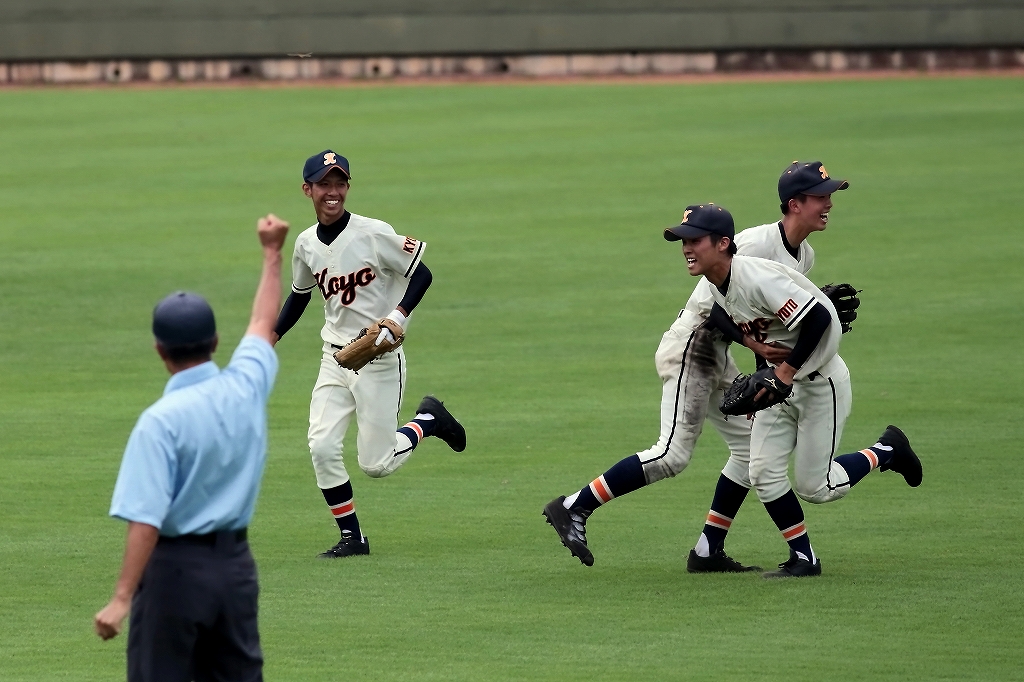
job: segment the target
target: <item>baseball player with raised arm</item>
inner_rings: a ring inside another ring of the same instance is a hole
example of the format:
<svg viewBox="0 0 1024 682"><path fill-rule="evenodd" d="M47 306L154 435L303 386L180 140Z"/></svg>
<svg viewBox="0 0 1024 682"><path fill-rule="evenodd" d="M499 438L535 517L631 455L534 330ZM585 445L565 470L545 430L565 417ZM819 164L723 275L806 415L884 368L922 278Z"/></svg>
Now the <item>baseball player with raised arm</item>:
<svg viewBox="0 0 1024 682"><path fill-rule="evenodd" d="M679 474L687 465L706 418L715 426L729 447L730 458L719 479L705 531L686 561L689 572L741 572L761 569L756 566L744 566L724 553L724 537L750 487L747 471L750 425L742 420L726 420L717 407L723 391L739 373L727 346L734 340L762 356L781 362L789 351L768 346L759 330L741 331L714 302L709 283L701 281L664 337L654 358L663 385L660 437L653 447L625 458L570 497L559 496L545 507L544 514L566 547L588 567L595 561L587 543L585 525L591 514L601 505L659 480ZM792 163L780 176L779 191L784 219L742 231L732 249L744 254L779 261L807 273L814 263L814 251L805 239L812 232L826 229L833 191L847 189L848 182L831 180L820 162ZM680 240L676 232L687 227L689 209L678 226L664 231L668 241Z"/></svg>
<svg viewBox="0 0 1024 682"><path fill-rule="evenodd" d="M899 472L912 488L921 484L922 466L903 431L890 424L874 445L857 452L835 456L853 402L849 371L837 352L842 334L841 323L833 303L812 282L791 267L763 259L733 254L733 219L725 209L709 204L688 207L688 226L675 232L682 240L689 274L704 277L711 283L714 300L744 331L759 331L766 342L790 349L787 359L773 363L764 385L777 387L775 393L788 398L758 412L752 423L749 460L749 479L763 504L790 547L790 558L764 577L797 577L821 575L821 563L811 547L798 497L817 504L838 500L875 468ZM788 468L790 454L794 460L795 490L789 485Z"/></svg>
<svg viewBox="0 0 1024 682"><path fill-rule="evenodd" d="M437 436L458 453L466 449L466 430L433 395L424 397L413 420L398 428L398 417L405 389L407 366L401 343L413 312L433 279L422 259L427 244L398 234L388 223L348 212L344 209L351 178L348 159L328 149L308 158L303 169L303 191L312 203L318 222L296 237L292 262L292 291L282 308L275 330L275 343L297 322L316 289L324 301L325 323L321 332L324 343L319 375L312 393L308 442L317 483L340 529L340 541L319 557L336 558L369 554L369 543L359 527L350 478L342 457L343 438L354 414L358 424L357 452L359 468L373 478L388 476L404 464L424 437ZM347 349L368 342L372 361L352 364L344 359Z"/></svg>

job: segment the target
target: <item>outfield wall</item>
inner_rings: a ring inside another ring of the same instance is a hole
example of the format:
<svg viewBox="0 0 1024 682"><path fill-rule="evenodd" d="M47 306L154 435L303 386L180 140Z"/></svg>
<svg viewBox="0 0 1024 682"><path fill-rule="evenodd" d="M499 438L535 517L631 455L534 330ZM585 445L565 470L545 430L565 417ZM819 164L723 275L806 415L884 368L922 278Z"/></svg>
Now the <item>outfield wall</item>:
<svg viewBox="0 0 1024 682"><path fill-rule="evenodd" d="M0 0L0 62L117 60L250 59L312 53L315 57L432 56L655 52L717 52L733 50L872 50L888 48L991 48L1024 47L1024 0L673 0L336 0L330 3L301 3L278 0Z"/></svg>

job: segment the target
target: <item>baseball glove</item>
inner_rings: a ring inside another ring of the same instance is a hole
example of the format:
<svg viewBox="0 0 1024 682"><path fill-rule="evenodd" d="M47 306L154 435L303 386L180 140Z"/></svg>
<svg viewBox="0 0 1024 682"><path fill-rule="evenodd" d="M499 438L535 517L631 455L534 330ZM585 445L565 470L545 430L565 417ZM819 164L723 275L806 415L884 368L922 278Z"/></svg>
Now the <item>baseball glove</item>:
<svg viewBox="0 0 1024 682"><path fill-rule="evenodd" d="M362 329L357 337L332 355L341 367L355 371L359 370L372 361L381 356L398 348L404 340L404 331L400 325L389 318L385 318L367 328ZM377 344L378 338L384 328L390 331L395 340L390 342L386 336Z"/></svg>
<svg viewBox="0 0 1024 682"><path fill-rule="evenodd" d="M720 409L723 414L731 416L749 415L785 401L792 392L792 386L784 383L777 377L772 367L766 367L749 375L742 375L736 378L724 394L720 404ZM762 389L766 389L764 395L757 399L757 395Z"/></svg>
<svg viewBox="0 0 1024 682"><path fill-rule="evenodd" d="M831 300L836 310L844 334L851 331L853 322L857 317L857 309L860 305L860 299L856 295L861 292L848 283L830 284L821 287L821 291Z"/></svg>

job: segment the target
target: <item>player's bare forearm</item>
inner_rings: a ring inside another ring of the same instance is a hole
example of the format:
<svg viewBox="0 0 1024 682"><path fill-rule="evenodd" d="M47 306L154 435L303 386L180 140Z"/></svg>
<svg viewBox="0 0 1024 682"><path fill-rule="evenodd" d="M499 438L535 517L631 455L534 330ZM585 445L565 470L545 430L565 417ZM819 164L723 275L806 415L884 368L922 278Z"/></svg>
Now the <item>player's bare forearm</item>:
<svg viewBox="0 0 1024 682"><path fill-rule="evenodd" d="M274 332L281 303L281 281L282 255L281 250L289 227L288 223L271 214L257 221L257 230L260 241L263 246L263 267L261 277L254 300L253 307L247 334L259 336L273 344L277 340Z"/></svg>
<svg viewBox="0 0 1024 682"><path fill-rule="evenodd" d="M791 353L791 349L773 343L767 344L756 341L751 335L744 335L742 344L769 362L776 365L785 361Z"/></svg>
<svg viewBox="0 0 1024 682"><path fill-rule="evenodd" d="M128 614L133 596L159 537L159 530L151 525L135 522L128 522L126 545L120 576L116 585L114 595L111 600L94 618L95 632L104 640L111 639L121 631L124 619Z"/></svg>
<svg viewBox="0 0 1024 682"><path fill-rule="evenodd" d="M786 384L792 384L796 373L797 369L785 362L784 362L776 366L775 371L776 376Z"/></svg>

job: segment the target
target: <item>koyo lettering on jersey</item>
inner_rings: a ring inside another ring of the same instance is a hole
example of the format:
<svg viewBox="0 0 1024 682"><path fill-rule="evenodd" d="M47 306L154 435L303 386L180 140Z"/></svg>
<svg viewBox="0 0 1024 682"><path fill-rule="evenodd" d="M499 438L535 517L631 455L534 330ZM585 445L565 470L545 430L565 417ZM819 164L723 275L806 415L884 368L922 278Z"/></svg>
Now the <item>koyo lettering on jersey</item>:
<svg viewBox="0 0 1024 682"><path fill-rule="evenodd" d="M314 278L323 296L325 301L336 295L340 294L340 304L348 306L356 299L357 287L365 287L377 278L370 267L366 267L358 271L337 277L328 277L328 268L324 269L318 273L313 273Z"/></svg>

